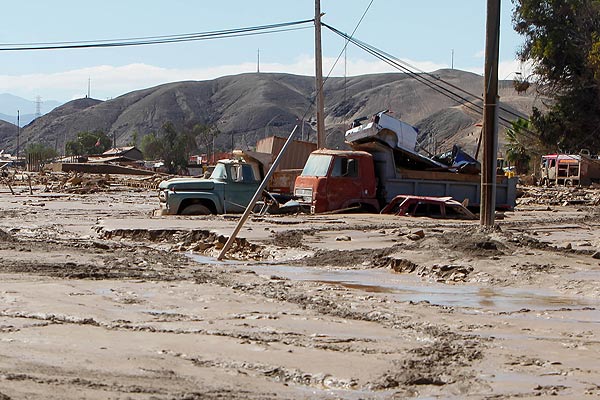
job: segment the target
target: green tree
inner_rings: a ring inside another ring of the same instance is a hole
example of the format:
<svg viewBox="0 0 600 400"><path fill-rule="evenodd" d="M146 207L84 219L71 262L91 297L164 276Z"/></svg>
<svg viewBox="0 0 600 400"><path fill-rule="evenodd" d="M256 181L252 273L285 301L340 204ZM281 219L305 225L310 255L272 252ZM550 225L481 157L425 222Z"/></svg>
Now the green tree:
<svg viewBox="0 0 600 400"><path fill-rule="evenodd" d="M26 156L28 160L31 158L37 161L43 166L47 162L58 156L58 154L56 150L44 144L40 143L32 143L27 146L25 150Z"/></svg>
<svg viewBox="0 0 600 400"><path fill-rule="evenodd" d="M128 144L128 146L137 146L137 145L139 138L139 134L137 130L136 130L132 133L132 137Z"/></svg>
<svg viewBox="0 0 600 400"><path fill-rule="evenodd" d="M214 126L200 124L196 124L192 129L192 135L199 144L199 148L205 152L208 156L210 158L214 149L214 142L220 133L220 131Z"/></svg>
<svg viewBox="0 0 600 400"><path fill-rule="evenodd" d="M166 122L158 133L150 133L143 138L141 146L144 154L147 158L156 159L162 159L165 165L170 173L176 173L179 168L183 168L187 165L190 153L195 149L195 141L190 131L178 131L171 122Z"/></svg>
<svg viewBox="0 0 600 400"><path fill-rule="evenodd" d="M93 155L100 154L111 148L111 139L104 133L100 131L91 132L85 131L77 133L77 138L73 141L66 142L66 151L68 155Z"/></svg>
<svg viewBox="0 0 600 400"><path fill-rule="evenodd" d="M526 39L518 54L522 61L532 61L534 72L538 80L538 89L553 100L546 112L535 109L531 117L532 128L539 133L541 140L555 149L574 151L586 147L596 151L600 148L600 0L512 0L515 5L513 19L514 29Z"/></svg>

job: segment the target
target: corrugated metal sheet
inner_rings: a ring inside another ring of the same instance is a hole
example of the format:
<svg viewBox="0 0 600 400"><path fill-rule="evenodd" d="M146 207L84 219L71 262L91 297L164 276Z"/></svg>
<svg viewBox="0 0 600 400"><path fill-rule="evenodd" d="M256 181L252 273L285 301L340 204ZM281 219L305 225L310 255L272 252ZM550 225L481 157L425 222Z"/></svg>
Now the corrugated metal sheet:
<svg viewBox="0 0 600 400"><path fill-rule="evenodd" d="M304 141L294 140L284 155L277 170L290 169L301 169L303 168L310 153L317 149L317 145L314 143ZM286 138L272 136L257 141L256 152L267 153L272 155L272 162L277 157L286 140Z"/></svg>

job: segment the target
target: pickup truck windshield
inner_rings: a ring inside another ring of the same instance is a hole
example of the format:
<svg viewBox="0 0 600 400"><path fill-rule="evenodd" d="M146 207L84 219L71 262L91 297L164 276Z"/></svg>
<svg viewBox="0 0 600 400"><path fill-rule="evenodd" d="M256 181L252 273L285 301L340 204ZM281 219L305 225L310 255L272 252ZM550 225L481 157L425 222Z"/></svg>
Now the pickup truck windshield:
<svg viewBox="0 0 600 400"><path fill-rule="evenodd" d="M309 176L322 177L326 176L330 166L333 156L329 155L319 154L311 154L308 159L300 176Z"/></svg>
<svg viewBox="0 0 600 400"><path fill-rule="evenodd" d="M225 165L221 163L217 163L210 177L210 179L219 180L227 180L227 173Z"/></svg>

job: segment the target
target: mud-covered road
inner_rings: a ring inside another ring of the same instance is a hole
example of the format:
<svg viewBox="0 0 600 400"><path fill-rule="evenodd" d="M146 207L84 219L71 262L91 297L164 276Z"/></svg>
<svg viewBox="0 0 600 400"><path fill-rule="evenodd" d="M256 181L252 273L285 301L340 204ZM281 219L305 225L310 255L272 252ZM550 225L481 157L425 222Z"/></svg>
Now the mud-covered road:
<svg viewBox="0 0 600 400"><path fill-rule="evenodd" d="M452 398L494 399L556 396L573 399L600 397L600 210L586 205L549 206L530 202L498 220L497 230L481 232L478 223L374 215L282 216L251 217L225 262L214 259L237 222L236 217L157 217L152 214L157 205L155 192L116 186L100 193L81 195L30 191L17 187L15 196L0 186L0 399L355 399Z"/></svg>

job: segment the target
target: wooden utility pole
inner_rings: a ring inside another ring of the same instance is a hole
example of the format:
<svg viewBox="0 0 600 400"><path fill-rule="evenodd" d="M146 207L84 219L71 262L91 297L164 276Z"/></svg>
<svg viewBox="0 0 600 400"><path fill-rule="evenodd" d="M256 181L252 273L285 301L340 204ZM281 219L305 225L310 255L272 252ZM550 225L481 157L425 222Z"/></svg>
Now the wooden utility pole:
<svg viewBox="0 0 600 400"><path fill-rule="evenodd" d="M483 133L483 152L481 182L481 194L480 225L487 227L494 226L496 187L496 176L498 129L498 69L500 26L500 0L487 0L486 42L485 55L484 88Z"/></svg>
<svg viewBox="0 0 600 400"><path fill-rule="evenodd" d="M16 152L17 162L18 164L18 160L20 151L20 110L17 110L17 145Z"/></svg>
<svg viewBox="0 0 600 400"><path fill-rule="evenodd" d="M321 21L320 0L315 0L315 74L316 80L315 84L317 108L317 147L320 149L325 147L325 135L324 112L323 78L322 67L321 27Z"/></svg>

